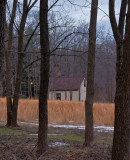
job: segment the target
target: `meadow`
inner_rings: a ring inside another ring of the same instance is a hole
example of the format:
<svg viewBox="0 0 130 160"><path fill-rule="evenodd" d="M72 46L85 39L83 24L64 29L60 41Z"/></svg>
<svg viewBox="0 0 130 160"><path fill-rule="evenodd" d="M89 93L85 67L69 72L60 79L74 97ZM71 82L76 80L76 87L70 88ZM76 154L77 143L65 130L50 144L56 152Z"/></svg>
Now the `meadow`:
<svg viewBox="0 0 130 160"><path fill-rule="evenodd" d="M55 101L48 101L48 116L49 124L67 124L80 125L84 125L85 121L85 109L84 104L83 102L63 101L59 101L53 100ZM113 126L114 124L114 104L106 103L94 103L93 110L94 124L97 125ZM19 103L18 114L18 121L23 121L32 122L38 120L38 100L28 99L20 99ZM6 99L2 98L1 100L0 98L0 120L6 120L6 110L7 112L6 103Z"/></svg>

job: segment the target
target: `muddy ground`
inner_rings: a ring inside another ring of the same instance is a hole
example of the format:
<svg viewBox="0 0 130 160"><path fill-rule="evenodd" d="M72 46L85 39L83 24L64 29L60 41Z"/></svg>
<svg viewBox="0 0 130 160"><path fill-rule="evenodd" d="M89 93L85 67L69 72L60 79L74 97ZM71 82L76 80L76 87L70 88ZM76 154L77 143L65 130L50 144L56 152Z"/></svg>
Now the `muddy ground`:
<svg viewBox="0 0 130 160"><path fill-rule="evenodd" d="M75 129L59 128L49 127L49 131L48 135L49 139L49 144L48 151L43 155L39 158L39 160L109 160L111 159L111 155L112 141L113 133L109 131L110 132L100 132L96 129L94 129L94 141L93 145L89 148L85 148L83 147L84 137L84 130ZM37 136L38 126L26 124L21 124L20 122L20 127L16 128L6 128L4 122L0 122L0 160L37 160L38 158L35 155L36 150L37 146Z"/></svg>

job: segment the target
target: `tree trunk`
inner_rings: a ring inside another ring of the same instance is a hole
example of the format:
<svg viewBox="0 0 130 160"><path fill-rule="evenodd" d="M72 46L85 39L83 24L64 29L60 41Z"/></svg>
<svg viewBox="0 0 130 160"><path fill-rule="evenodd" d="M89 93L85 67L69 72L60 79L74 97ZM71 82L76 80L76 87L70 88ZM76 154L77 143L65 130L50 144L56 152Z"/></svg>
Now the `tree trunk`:
<svg viewBox="0 0 130 160"><path fill-rule="evenodd" d="M85 139L84 146L90 146L93 141L93 110L94 92L94 81L95 63L95 52L96 34L96 30L97 16L98 0L92 0L91 9L90 27L89 30L89 45L88 58L87 75L87 90L86 94L85 109Z"/></svg>
<svg viewBox="0 0 130 160"><path fill-rule="evenodd" d="M115 105L115 117L114 130L114 134L112 152L112 160L127 160L129 159L130 145L130 140L129 142L130 134L130 84L130 35L130 1L124 0L122 0L120 12L119 21L119 26L117 27L115 15L114 10L114 0L109 0L109 10L110 20L115 40L116 40L117 48L117 52L116 79L116 84ZM126 14L126 7L128 3L128 8L127 17ZM125 22L125 16L126 18L126 27L124 30ZM123 35L124 31L125 33L125 38Z"/></svg>
<svg viewBox="0 0 130 160"><path fill-rule="evenodd" d="M47 150L48 146L48 111L47 106L48 108L47 101L48 94L49 76L49 66L50 56L49 43L49 39L48 22L48 0L40 0L40 36L41 54L41 59L40 76L40 86L39 103L39 123L38 140L38 144L37 153L40 154L44 153Z"/></svg>
<svg viewBox="0 0 130 160"><path fill-rule="evenodd" d="M18 31L18 64L17 68L16 81L15 87L13 100L12 115L12 125L13 127L18 126L17 123L17 115L18 105L19 97L21 82L23 68L22 64L23 66L24 51L26 50L29 43L28 41L28 43L24 49L23 48L23 44L24 30L28 14L31 9L35 4L38 1L34 1L32 4L28 3L28 0L23 0L23 12L20 24L20 27Z"/></svg>
<svg viewBox="0 0 130 160"><path fill-rule="evenodd" d="M123 45L123 59L121 68L119 70L118 65L117 67L116 86L115 105L115 115L114 134L113 142L112 155L112 160L128 160L130 155L130 112L130 2L128 2L128 12L126 18L125 38ZM119 59L117 59L117 64L118 64ZM119 50L118 49L117 54L119 54Z"/></svg>
<svg viewBox="0 0 130 160"><path fill-rule="evenodd" d="M3 95L3 80L4 74L3 76L4 67L3 69L4 61L5 46L5 41L4 43L5 37L5 30L6 16L6 0L0 0L0 97L4 96Z"/></svg>
<svg viewBox="0 0 130 160"><path fill-rule="evenodd" d="M13 34L13 28L16 12L17 4L17 0L14 0L13 3L13 7L12 11L11 18L9 26L9 30L8 43L8 50L5 55L6 65L6 91L7 107L7 122L6 126L11 126L12 120L12 108L13 106L11 97L12 95L12 79L11 66L12 68L11 63L11 58L12 50Z"/></svg>
<svg viewBox="0 0 130 160"><path fill-rule="evenodd" d="M24 0L23 7L23 12L22 16L19 30L18 35L18 64L17 68L16 81L13 100L12 116L12 126L18 126L17 123L17 115L18 105L19 97L21 82L22 75L22 71L23 67L22 68L23 63L24 53L22 53L23 51L23 42L24 30L26 22L28 11L27 13L28 5L27 0Z"/></svg>

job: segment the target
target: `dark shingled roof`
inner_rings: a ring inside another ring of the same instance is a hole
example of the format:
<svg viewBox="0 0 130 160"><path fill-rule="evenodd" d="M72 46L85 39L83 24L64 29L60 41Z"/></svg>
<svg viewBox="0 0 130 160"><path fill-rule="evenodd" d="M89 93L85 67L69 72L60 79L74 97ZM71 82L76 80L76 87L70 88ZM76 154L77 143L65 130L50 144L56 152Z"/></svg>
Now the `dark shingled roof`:
<svg viewBox="0 0 130 160"><path fill-rule="evenodd" d="M84 79L83 77L81 78L72 78L68 77L70 78L66 77L57 77L53 78L50 78L49 81L49 90L51 91L55 90L53 91L72 91L77 90L79 89L81 84Z"/></svg>

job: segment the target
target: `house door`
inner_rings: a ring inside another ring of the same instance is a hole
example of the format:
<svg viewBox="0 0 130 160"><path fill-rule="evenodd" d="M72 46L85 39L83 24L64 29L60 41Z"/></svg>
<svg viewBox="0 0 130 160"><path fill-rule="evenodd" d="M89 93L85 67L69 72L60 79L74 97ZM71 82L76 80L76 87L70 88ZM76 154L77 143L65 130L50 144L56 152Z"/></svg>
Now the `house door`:
<svg viewBox="0 0 130 160"><path fill-rule="evenodd" d="M61 93L56 93L56 100L61 100Z"/></svg>

